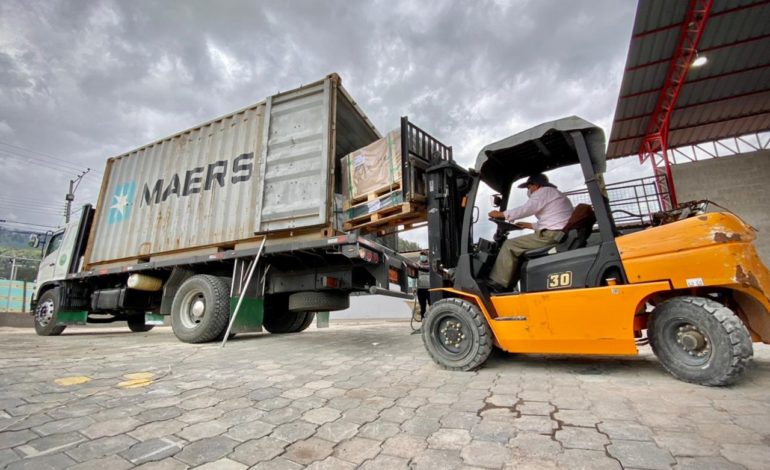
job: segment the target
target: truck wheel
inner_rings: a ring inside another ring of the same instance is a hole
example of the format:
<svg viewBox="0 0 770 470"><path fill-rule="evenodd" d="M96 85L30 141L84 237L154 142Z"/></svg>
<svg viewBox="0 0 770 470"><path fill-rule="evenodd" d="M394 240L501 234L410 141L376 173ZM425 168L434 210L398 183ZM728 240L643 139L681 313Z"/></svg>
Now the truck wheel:
<svg viewBox="0 0 770 470"><path fill-rule="evenodd" d="M129 329L133 332L147 332L153 329L154 325L146 325L144 314L140 315L133 315L128 317L127 322Z"/></svg>
<svg viewBox="0 0 770 470"><path fill-rule="evenodd" d="M434 304L426 313L421 330L424 345L434 362L447 370L468 371L477 368L487 360L493 348L492 334L486 321L479 309L471 303L461 299L444 299Z"/></svg>
<svg viewBox="0 0 770 470"><path fill-rule="evenodd" d="M315 318L315 312L288 312L266 311L263 320L263 327L269 332L274 334L291 333L301 332L308 328Z"/></svg>
<svg viewBox="0 0 770 470"><path fill-rule="evenodd" d="M34 324L36 333L41 336L56 336L61 334L67 326L61 325L57 327L56 322L59 310L59 292L58 288L53 288L43 293L37 303L34 314Z"/></svg>
<svg viewBox="0 0 770 470"><path fill-rule="evenodd" d="M753 348L749 334L742 322L731 310L712 300L700 297L678 297L664 302L653 310L648 330L651 347L665 369L675 377L683 381L710 386L721 386L736 382L742 375L753 354Z"/></svg>
<svg viewBox="0 0 770 470"><path fill-rule="evenodd" d="M310 291L294 293L290 295L288 301L288 310L293 312L320 311L331 311L344 310L349 308L350 303L348 293L332 291Z"/></svg>
<svg viewBox="0 0 770 470"><path fill-rule="evenodd" d="M200 343L212 341L224 334L227 327L230 312L229 299L229 287L222 278L210 275L199 274L191 277L182 284L175 295L172 305L172 329L176 337L186 343Z"/></svg>

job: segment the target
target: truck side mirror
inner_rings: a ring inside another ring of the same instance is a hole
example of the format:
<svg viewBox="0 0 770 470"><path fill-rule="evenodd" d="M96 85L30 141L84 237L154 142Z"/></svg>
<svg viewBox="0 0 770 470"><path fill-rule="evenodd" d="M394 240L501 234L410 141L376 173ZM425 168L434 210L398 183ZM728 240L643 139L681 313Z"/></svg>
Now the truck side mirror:
<svg viewBox="0 0 770 470"><path fill-rule="evenodd" d="M40 245L40 240L37 234L31 234L29 237L28 243L29 247L34 248L38 248Z"/></svg>
<svg viewBox="0 0 770 470"><path fill-rule="evenodd" d="M502 203L503 199L501 194L495 194L491 196L491 203L493 207L500 207Z"/></svg>

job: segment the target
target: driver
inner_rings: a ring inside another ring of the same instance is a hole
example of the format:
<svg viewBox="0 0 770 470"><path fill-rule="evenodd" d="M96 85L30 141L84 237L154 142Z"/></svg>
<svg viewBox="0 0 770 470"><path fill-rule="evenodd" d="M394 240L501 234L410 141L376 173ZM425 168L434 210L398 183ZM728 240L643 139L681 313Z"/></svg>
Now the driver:
<svg viewBox="0 0 770 470"><path fill-rule="evenodd" d="M522 205L503 212L494 210L489 212L489 217L497 219L504 219L521 228L532 229L534 233L506 240L500 250L489 277L489 288L498 292L510 290L510 286L518 282L518 264L520 255L528 250L557 244L563 236L562 230L567 223L573 211L573 207L569 199L552 184L544 174L537 174L530 177L517 187L527 189L528 201ZM516 219L527 217L533 215L538 219L535 224L527 222L515 222Z"/></svg>

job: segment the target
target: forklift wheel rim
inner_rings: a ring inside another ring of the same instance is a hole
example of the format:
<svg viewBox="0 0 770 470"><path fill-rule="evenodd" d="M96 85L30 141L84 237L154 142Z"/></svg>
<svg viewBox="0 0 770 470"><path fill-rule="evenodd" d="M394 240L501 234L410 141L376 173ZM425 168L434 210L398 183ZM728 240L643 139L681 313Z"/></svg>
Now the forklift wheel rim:
<svg viewBox="0 0 770 470"><path fill-rule="evenodd" d="M456 360L466 356L470 353L472 346L472 333L470 328L466 321L461 317L450 312L437 312L438 314L432 323L431 334L431 338L439 354L451 360Z"/></svg>
<svg viewBox="0 0 770 470"><path fill-rule="evenodd" d="M671 347L670 349L676 358L689 366L694 367L706 366L711 360L713 353L712 345L713 341L708 333L686 319L682 318L674 318L665 325L666 329L664 333ZM700 339L700 342L690 340L693 336ZM694 348L693 343L698 343Z"/></svg>

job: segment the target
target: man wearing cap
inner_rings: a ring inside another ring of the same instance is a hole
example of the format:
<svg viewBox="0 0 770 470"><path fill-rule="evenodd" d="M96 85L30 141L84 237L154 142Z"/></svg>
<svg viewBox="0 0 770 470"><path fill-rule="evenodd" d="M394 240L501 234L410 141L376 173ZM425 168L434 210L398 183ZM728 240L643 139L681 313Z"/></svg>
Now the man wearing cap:
<svg viewBox="0 0 770 470"><path fill-rule="evenodd" d="M522 228L533 229L534 233L506 240L500 250L489 277L489 288L498 291L505 291L510 290L510 286L518 282L519 274L518 269L519 257L526 251L533 249L557 244L563 235L562 230L567 223L573 211L573 207L569 199L552 184L544 174L537 174L530 177L518 187L527 189L528 201L522 205L506 211L489 211L489 217L497 219L504 219ZM537 218L537 222L533 224L528 222L515 222L516 219L527 217L533 215Z"/></svg>

